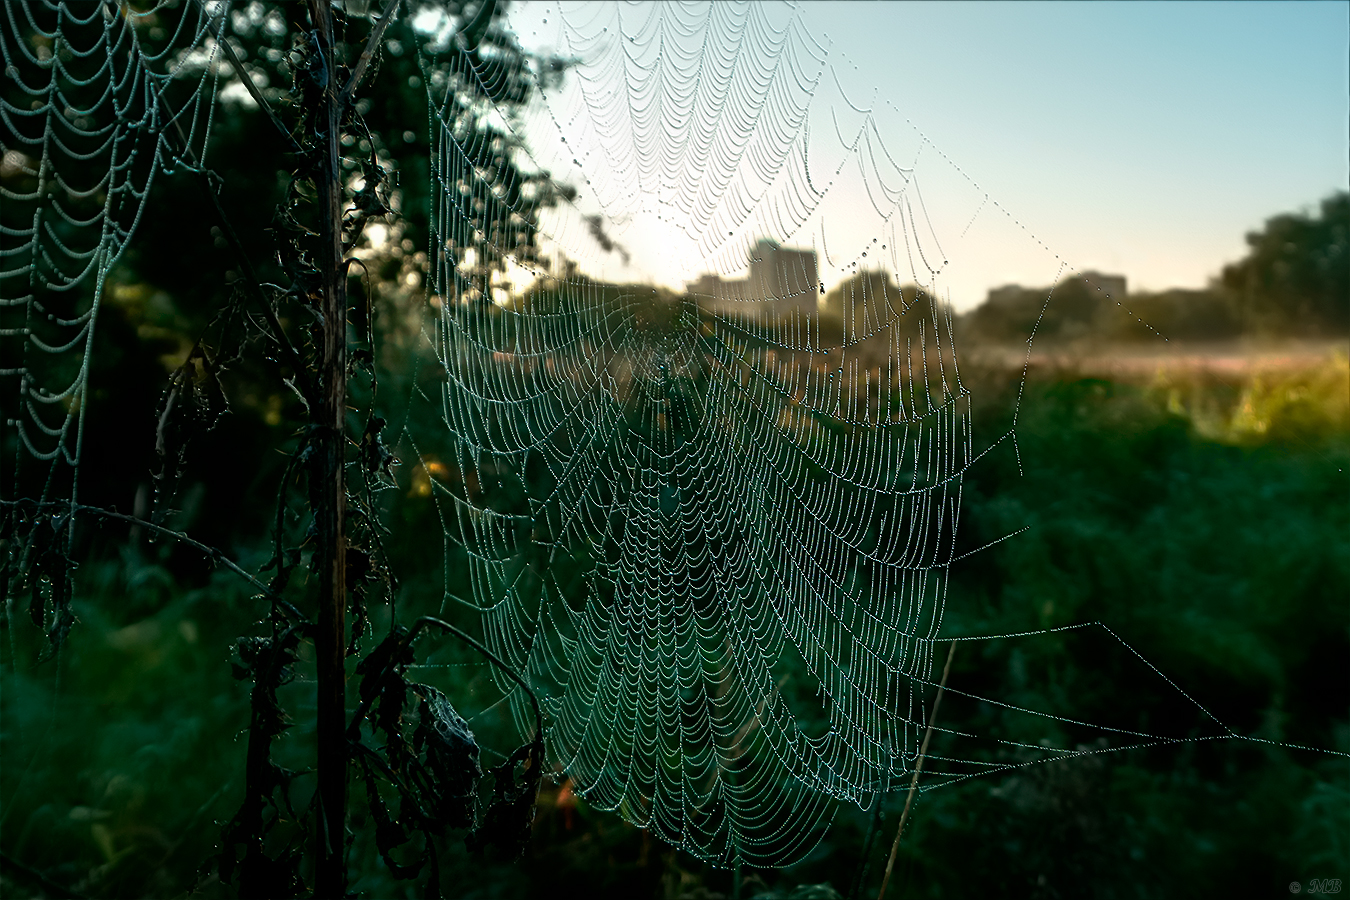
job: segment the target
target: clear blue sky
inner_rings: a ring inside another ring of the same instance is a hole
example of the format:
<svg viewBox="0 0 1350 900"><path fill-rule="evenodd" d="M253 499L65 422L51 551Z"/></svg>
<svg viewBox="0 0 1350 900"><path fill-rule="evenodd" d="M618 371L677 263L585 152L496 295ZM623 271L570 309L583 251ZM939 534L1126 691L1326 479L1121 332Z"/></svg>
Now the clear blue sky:
<svg viewBox="0 0 1350 900"><path fill-rule="evenodd" d="M913 146L915 129L977 185L943 194L940 184L952 173L918 167L933 189L924 200L955 224L969 219L971 197L985 193L1018 223L1018 241L987 207L958 247L946 286L958 308L978 302L987 288L1004 282L1042 283L1057 270L1031 250L1030 232L1075 269L1096 268L1128 275L1133 287L1198 286L1244 250L1243 235L1275 213L1310 207L1334 190L1350 188L1350 3L1106 3L807 3L801 5L800 21L828 51L828 62L843 91L860 102L872 102L882 139L891 147ZM528 46L547 45L552 31L541 23L556 2L516 4L512 18Z"/></svg>

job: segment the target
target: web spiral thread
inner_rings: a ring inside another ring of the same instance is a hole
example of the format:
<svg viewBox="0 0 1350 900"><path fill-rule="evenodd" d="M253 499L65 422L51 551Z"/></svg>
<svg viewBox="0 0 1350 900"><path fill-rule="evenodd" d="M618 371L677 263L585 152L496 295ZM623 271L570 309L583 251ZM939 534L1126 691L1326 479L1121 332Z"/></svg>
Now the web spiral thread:
<svg viewBox="0 0 1350 900"><path fill-rule="evenodd" d="M454 84L495 75L469 63L429 85L433 140L433 340L444 380L433 402L444 428L417 448L452 478L434 481L449 544L464 556L484 639L546 698L552 760L592 805L614 810L692 853L718 863L784 864L808 852L840 799L862 804L899 781L914 763L958 520L962 476L972 457L968 394L960 380L947 307L934 298L942 251L925 227L911 172L880 158L865 126L829 178L813 178L807 144L812 99L825 71L825 51L782 12L755 4L566 7L562 29L576 85L570 108L541 88L532 116L556 135L555 179L580 189L556 215L497 179L485 155L525 150L466 126L466 118L495 112L456 105ZM623 233L644 219L692 249L691 291L616 284L588 275L622 247ZM834 180L853 176L870 186L875 226L866 244L826 245ZM831 252L854 256L854 278L831 319L813 257ZM539 221L554 258L522 258L492 240L514 218ZM532 277L531 287L509 294L482 271L488 258ZM528 728L523 696L514 696L519 723ZM503 119L507 133L522 134L528 123Z"/></svg>

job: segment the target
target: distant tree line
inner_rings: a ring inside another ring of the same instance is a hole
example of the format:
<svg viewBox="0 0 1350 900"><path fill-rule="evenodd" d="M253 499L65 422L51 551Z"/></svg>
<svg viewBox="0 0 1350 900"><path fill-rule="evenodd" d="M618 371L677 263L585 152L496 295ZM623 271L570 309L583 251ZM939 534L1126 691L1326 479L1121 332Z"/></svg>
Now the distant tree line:
<svg viewBox="0 0 1350 900"><path fill-rule="evenodd" d="M992 291L984 303L959 318L959 332L970 341L1011 342L1023 340L1034 331L1036 339L1062 342L1083 339L1122 341L1149 339L1155 332L1173 340L1218 340L1249 336L1313 337L1350 334L1350 193L1338 192L1323 200L1315 214L1288 213L1269 218L1262 230L1247 234L1248 254L1228 266L1203 289L1174 289L1109 298L1092 277L1070 277L1052 288L1010 286Z"/></svg>

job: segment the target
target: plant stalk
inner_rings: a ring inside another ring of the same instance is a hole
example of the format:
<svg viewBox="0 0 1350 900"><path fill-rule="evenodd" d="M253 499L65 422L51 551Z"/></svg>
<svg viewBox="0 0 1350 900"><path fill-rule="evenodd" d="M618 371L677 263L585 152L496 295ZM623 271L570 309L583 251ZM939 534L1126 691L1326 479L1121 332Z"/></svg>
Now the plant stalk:
<svg viewBox="0 0 1350 900"><path fill-rule="evenodd" d="M342 115L338 79L339 69L329 0L310 0L310 12L323 64L321 162L317 173L324 245L316 261L321 271L323 324L320 363L322 402L316 410L315 509L321 567L317 573L321 584L316 637L318 826L316 832L314 897L327 900L343 897L346 889L345 845L349 754L345 734L346 673L345 668L345 490L346 336L347 310L342 227L343 192L339 141Z"/></svg>
<svg viewBox="0 0 1350 900"><path fill-rule="evenodd" d="M945 689L956 642L952 641L927 726L907 795L878 894L878 900L884 900L903 832L916 790L918 780L931 736L936 715Z"/></svg>

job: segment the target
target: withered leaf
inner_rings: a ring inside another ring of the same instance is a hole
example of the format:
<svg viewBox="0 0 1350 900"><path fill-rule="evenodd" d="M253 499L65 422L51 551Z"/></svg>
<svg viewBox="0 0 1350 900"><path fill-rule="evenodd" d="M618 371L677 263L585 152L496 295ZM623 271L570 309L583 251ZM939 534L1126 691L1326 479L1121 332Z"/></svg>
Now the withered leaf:
<svg viewBox="0 0 1350 900"><path fill-rule="evenodd" d="M535 808L542 771L543 744L541 737L537 736L533 741L520 747L501 765L490 769L495 779L493 798L481 825L466 838L466 847L475 852L492 851L503 859L514 860L522 855L530 837L535 814Z"/></svg>
<svg viewBox="0 0 1350 900"><path fill-rule="evenodd" d="M357 666L355 670L356 674L362 676L359 689L359 694L362 700L370 700L380 693L386 679L398 668L410 664L414 661L413 651L407 640L407 629L400 625L395 625L390 632Z"/></svg>
<svg viewBox="0 0 1350 900"><path fill-rule="evenodd" d="M419 723L413 737L414 747L421 756L422 786L425 792L428 812L437 826L444 828L471 828L474 823L473 809L477 783L481 774L478 745L466 722L455 710L443 693L428 685L412 684L411 688L421 699L418 710Z"/></svg>

